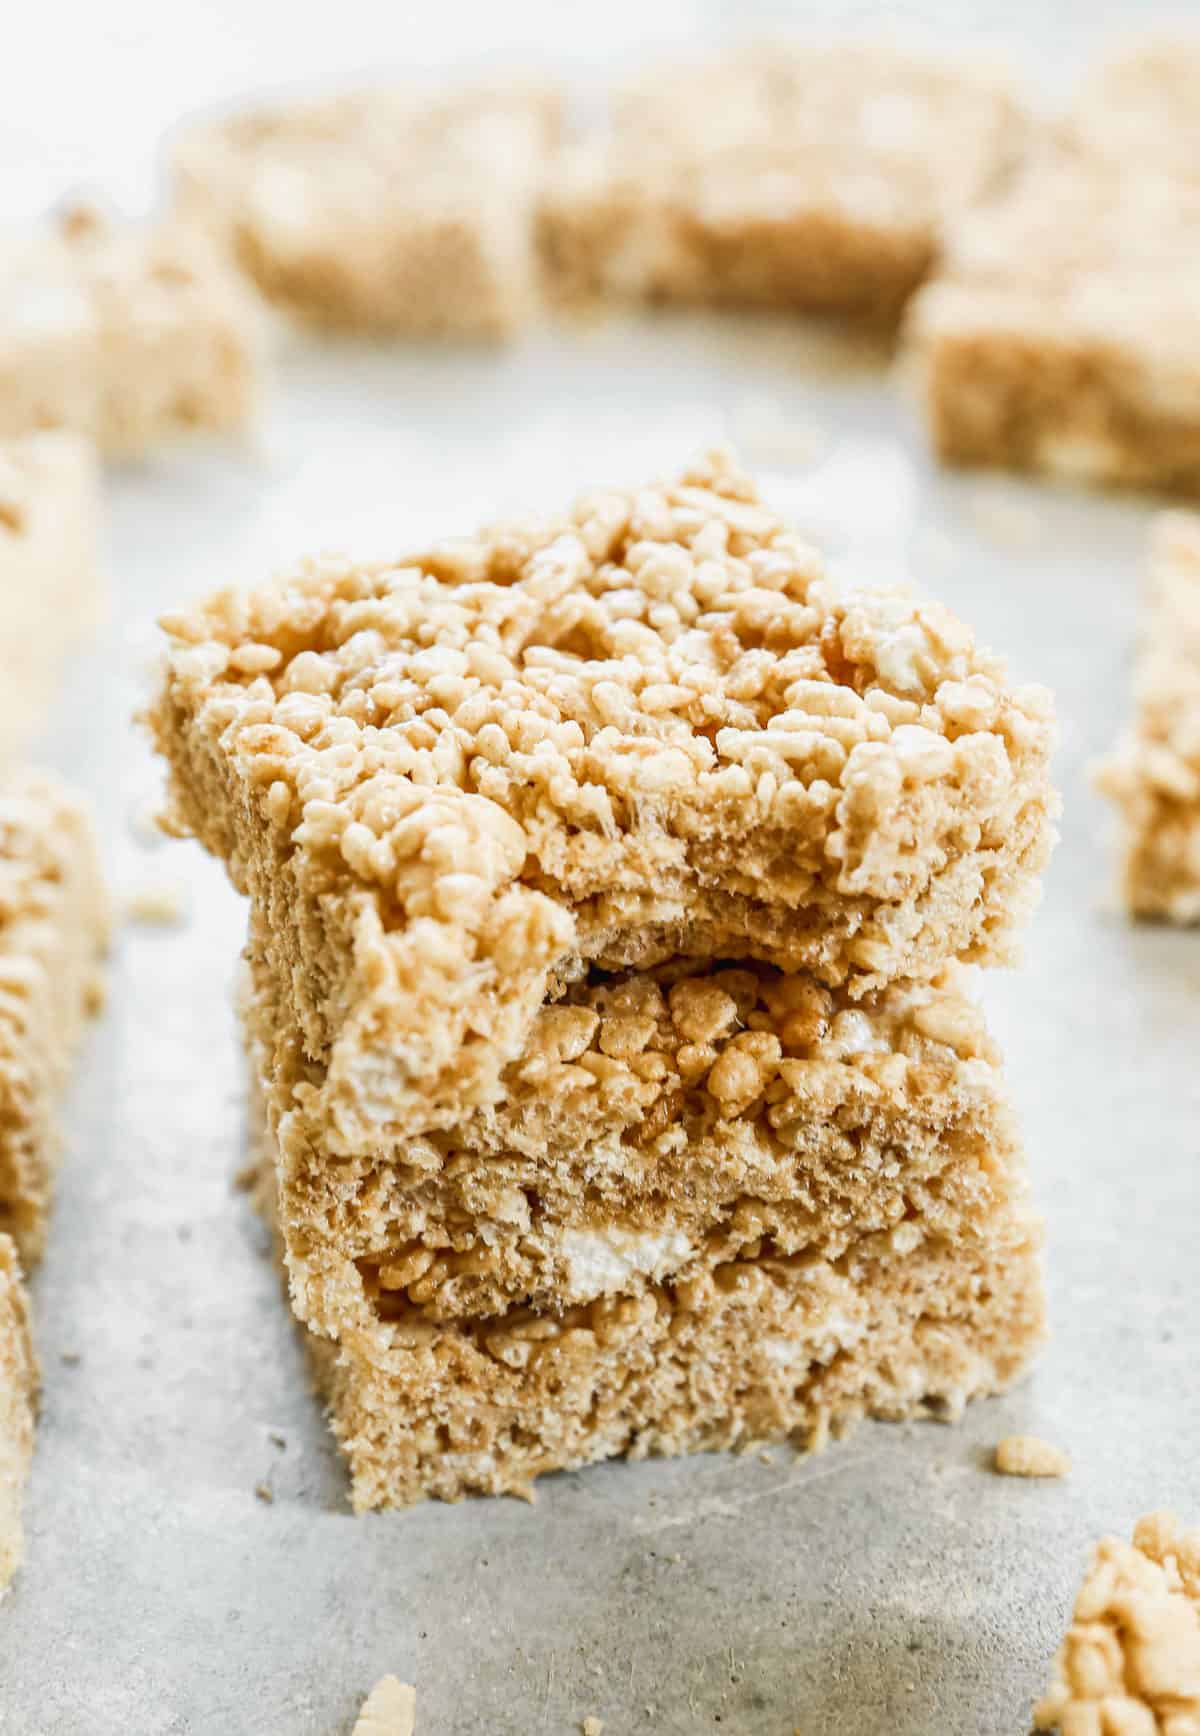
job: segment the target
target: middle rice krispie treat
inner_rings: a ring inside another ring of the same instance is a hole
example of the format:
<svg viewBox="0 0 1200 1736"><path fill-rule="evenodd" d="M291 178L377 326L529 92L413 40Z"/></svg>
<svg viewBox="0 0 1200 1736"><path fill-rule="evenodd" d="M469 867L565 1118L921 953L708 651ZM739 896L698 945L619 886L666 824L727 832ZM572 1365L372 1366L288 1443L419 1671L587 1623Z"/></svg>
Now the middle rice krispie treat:
<svg viewBox="0 0 1200 1736"><path fill-rule="evenodd" d="M502 1070L523 1052L539 1010L593 970L648 969L678 957L751 959L801 972L855 1002L899 978L932 979L950 958L1002 963L1033 900L1052 837L1051 712L1045 691L1017 686L946 610L896 591L837 593L812 549L782 523L726 458L717 455L668 485L588 496L565 518L506 526L385 566L319 562L251 593L229 592L167 623L173 640L152 726L172 769L173 821L225 860L235 884L251 896L265 967L306 1055L323 1066L330 1118L347 1149L454 1125L500 1096Z"/></svg>
<svg viewBox="0 0 1200 1736"><path fill-rule="evenodd" d="M334 1337L412 1308L429 1321L498 1314L520 1303L541 1310L695 1280L729 1260L807 1254L837 1260L862 1236L893 1236L911 1250L930 1236L954 1233L969 1247L983 1246L1025 1197L1024 1164L996 1052L955 970L935 985L893 986L860 1002L769 966L680 960L645 972L591 972L537 1012L522 1053L503 1071L499 1101L469 1113L453 1128L347 1146L330 1111L324 1069L305 1058L251 933L251 989L244 1012L256 1046L257 1076L278 1149L279 1219L297 1312L311 1326Z"/></svg>

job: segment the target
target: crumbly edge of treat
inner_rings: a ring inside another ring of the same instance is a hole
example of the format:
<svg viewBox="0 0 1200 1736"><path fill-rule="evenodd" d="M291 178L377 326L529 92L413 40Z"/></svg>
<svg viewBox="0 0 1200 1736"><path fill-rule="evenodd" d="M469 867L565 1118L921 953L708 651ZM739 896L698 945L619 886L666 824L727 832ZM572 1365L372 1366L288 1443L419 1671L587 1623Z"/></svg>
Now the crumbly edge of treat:
<svg viewBox="0 0 1200 1736"><path fill-rule="evenodd" d="M88 204L67 207L6 264L11 273L77 297L88 325L83 357L76 332L58 356L48 342L28 350L0 324L5 390L0 408L0 435L14 435L51 424L87 435L109 456L135 457L166 436L197 430L224 432L246 427L258 411L267 338L259 299L198 228L175 221L144 225L121 223Z"/></svg>
<svg viewBox="0 0 1200 1736"><path fill-rule="evenodd" d="M1200 1529L1186 1530L1171 1513L1157 1511L1137 1521L1131 1543L1109 1536L1098 1543L1075 1603L1071 1624L1054 1662L1052 1685L1033 1710L1036 1729L1068 1732L1103 1729L1138 1736L1194 1736L1200 1729Z"/></svg>
<svg viewBox="0 0 1200 1736"><path fill-rule="evenodd" d="M273 970L291 991L309 1053L358 1068L369 1054L383 1071L422 1081L409 1109L453 1123L516 1052L554 977L584 961L646 967L676 954L767 958L863 993L901 976L932 977L951 956L993 963L1009 956L1012 929L1034 901L1057 807L1046 770L1054 730L1043 690L1010 688L1000 667L946 611L895 593L835 595L810 549L789 533L723 455L713 455L667 488L593 497L556 525L508 527L389 568L323 563L251 594L227 593L167 626L174 642L151 727L172 768L174 822L222 857L271 940Z"/></svg>
<svg viewBox="0 0 1200 1736"><path fill-rule="evenodd" d="M28 1306L15 1246L8 1236L0 1231L0 1597L21 1565L24 1547L22 1519L23 1492L32 1457L39 1373L31 1339Z"/></svg>
<svg viewBox="0 0 1200 1736"><path fill-rule="evenodd" d="M74 795L53 778L25 774L0 789L0 1229L12 1235L27 1266L42 1252L53 1176L60 1144L57 1105L86 1014L97 1010L101 994L101 964L108 937L108 913L95 839L88 816Z"/></svg>
<svg viewBox="0 0 1200 1736"><path fill-rule="evenodd" d="M653 974L578 984L538 1014L526 1051L502 1075L500 1101L442 1136L404 1140L362 1151L340 1149L321 1097L320 1068L306 1062L261 962L243 1002L256 1070L278 1143L281 1206L294 1304L306 1322L331 1333L416 1304L433 1318L497 1311L518 1299L548 1306L685 1278L733 1257L818 1250L833 1257L869 1230L911 1249L928 1237L987 1239L994 1219L1024 1197L1027 1185L1020 1143L996 1056L977 1008L955 985L894 989L853 1008L807 978L787 978L768 969L677 964Z"/></svg>
<svg viewBox="0 0 1200 1736"><path fill-rule="evenodd" d="M1097 771L1097 783L1119 809L1121 833L1120 896L1132 914L1187 924L1200 923L1200 516L1172 512L1161 516L1153 527L1143 627L1136 668L1134 717L1111 757Z"/></svg>
<svg viewBox="0 0 1200 1736"><path fill-rule="evenodd" d="M54 688L59 659L67 647L97 616L103 586L98 566L99 476L95 451L84 438L61 431L46 431L0 442L0 587L4 602L4 634L0 649L0 763L8 764L47 705Z"/></svg>

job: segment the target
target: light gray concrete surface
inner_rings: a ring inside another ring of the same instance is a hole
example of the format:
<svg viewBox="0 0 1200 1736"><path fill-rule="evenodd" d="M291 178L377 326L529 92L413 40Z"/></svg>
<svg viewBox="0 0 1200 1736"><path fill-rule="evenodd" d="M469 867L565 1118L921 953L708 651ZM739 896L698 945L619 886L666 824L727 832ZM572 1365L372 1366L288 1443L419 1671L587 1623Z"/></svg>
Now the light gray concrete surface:
<svg viewBox="0 0 1200 1736"><path fill-rule="evenodd" d="M1091 1539L1160 1504L1200 1518L1197 1259L1200 1138L1200 935L1131 928L1107 907L1109 828L1085 774L1124 714L1147 506L933 473L898 398L877 369L815 364L817 346L786 326L664 320L537 339L504 357L340 349L293 354L256 455L185 453L112 479L109 546L113 607L103 638L72 670L70 711L44 752L89 787L100 806L117 897L177 884L185 916L175 928L124 927L117 941L108 1014L92 1038L70 1107L71 1136L48 1258L33 1283L46 1392L30 1498L28 1565L0 1611L0 1729L15 1736L335 1736L378 1675L392 1670L418 1686L420 1731L432 1735L567 1733L593 1713L611 1735L710 1731L752 1736L999 1736L1024 1731ZM1047 1225L1053 1340L1033 1377L1005 1398L974 1407L962 1426L869 1426L824 1454L610 1466L545 1481L535 1507L499 1500L355 1519L255 1219L229 1179L242 1159L243 1107L229 999L243 916L219 869L190 845L144 845L134 824L158 784L147 747L127 722L144 686L153 615L219 582L257 577L300 550L339 545L374 553L513 504L550 504L586 482L636 479L732 426L753 458L765 401L812 434L813 465L771 469L770 487L855 576L911 577L961 611L1019 672L1056 689L1062 717L1063 836L1021 971L982 985L1008 1059ZM986 1469L990 1446L1012 1430L1037 1432L1070 1450L1076 1469L1062 1484L1001 1479Z"/></svg>

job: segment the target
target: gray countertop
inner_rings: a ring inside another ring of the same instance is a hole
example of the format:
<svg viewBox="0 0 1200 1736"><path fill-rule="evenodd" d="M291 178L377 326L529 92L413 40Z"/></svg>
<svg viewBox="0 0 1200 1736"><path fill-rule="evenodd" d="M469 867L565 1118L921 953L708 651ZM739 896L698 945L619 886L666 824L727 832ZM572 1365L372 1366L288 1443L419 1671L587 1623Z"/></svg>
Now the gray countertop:
<svg viewBox="0 0 1200 1736"><path fill-rule="evenodd" d="M1128 927L1109 905L1109 823L1086 778L1124 714L1148 506L934 473L887 377L783 325L663 320L539 337L506 355L295 348L255 454L185 452L113 478L109 492L110 621L71 671L72 702L43 755L84 782L98 802L117 898L175 886L184 909L177 926L125 925L117 940L107 1014L90 1039L69 1108L70 1137L49 1253L33 1284L46 1391L28 1510L28 1565L0 1611L0 1729L15 1736L335 1736L379 1674L392 1671L416 1684L421 1733L568 1733L592 1713L608 1732L999 1736L1025 1730L1091 1540L1157 1505L1200 1519L1197 1249L1200 1140L1200 935ZM145 843L140 821L159 784L147 745L127 720L145 689L154 615L220 582L255 579L303 549L392 550L515 504L552 505L584 484L652 475L721 430L740 433L775 495L826 543L839 570L888 582L907 576L952 604L1024 676L1049 683L1062 711L1063 835L1020 971L981 984L1023 1114L1037 1193L1046 1213L1053 1340L1032 1377L1004 1398L975 1405L962 1425L867 1426L825 1454L608 1466L544 1482L536 1506L489 1500L355 1519L256 1220L230 1181L243 1156L243 1102L229 997L243 916L219 869L191 845ZM1072 1453L1071 1478L1039 1485L992 1475L988 1449L1013 1430L1040 1433ZM812 434L813 462L791 471L764 444L764 404Z"/></svg>

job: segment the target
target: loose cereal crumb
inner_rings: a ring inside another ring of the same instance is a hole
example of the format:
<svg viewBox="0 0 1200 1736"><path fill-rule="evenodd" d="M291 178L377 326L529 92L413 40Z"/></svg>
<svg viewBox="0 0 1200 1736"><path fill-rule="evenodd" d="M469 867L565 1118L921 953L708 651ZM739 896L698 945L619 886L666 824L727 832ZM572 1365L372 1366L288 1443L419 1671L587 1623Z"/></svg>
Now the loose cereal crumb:
<svg viewBox="0 0 1200 1736"><path fill-rule="evenodd" d="M994 1469L1003 1475L1031 1478L1062 1478L1070 1472L1071 1460L1060 1448L1035 1436L1018 1435L1004 1438L996 1446L994 1456Z"/></svg>
<svg viewBox="0 0 1200 1736"><path fill-rule="evenodd" d="M170 926L182 923L186 914L186 891L181 882L165 880L148 882L137 888L126 899L125 910L129 920L148 925Z"/></svg>
<svg viewBox="0 0 1200 1736"><path fill-rule="evenodd" d="M410 1685L401 1683L395 1675L387 1675L378 1682L363 1705L353 1731L353 1736L414 1736L416 1706L415 1689Z"/></svg>
<svg viewBox="0 0 1200 1736"><path fill-rule="evenodd" d="M605 1726L604 1721L592 1714L583 1719L581 1727L582 1736L602 1736Z"/></svg>
<svg viewBox="0 0 1200 1736"><path fill-rule="evenodd" d="M266 1480L256 1483L254 1492L257 1499L266 1504L272 1504L274 1500L274 1491Z"/></svg>
<svg viewBox="0 0 1200 1736"><path fill-rule="evenodd" d="M1173 1514L1158 1511L1137 1521L1131 1544L1110 1536L1098 1543L1075 1604L1072 1622L1055 1660L1051 1690L1034 1708L1035 1728L1084 1735L1102 1731L1117 1736L1195 1736L1200 1729L1200 1529L1184 1531Z"/></svg>

